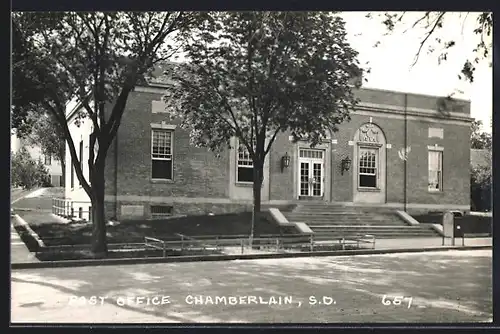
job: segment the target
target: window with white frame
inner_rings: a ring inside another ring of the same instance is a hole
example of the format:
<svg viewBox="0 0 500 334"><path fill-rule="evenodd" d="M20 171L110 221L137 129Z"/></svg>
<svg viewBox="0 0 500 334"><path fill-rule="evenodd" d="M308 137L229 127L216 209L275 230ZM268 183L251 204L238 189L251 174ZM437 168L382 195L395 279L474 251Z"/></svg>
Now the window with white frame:
<svg viewBox="0 0 500 334"><path fill-rule="evenodd" d="M378 149L364 148L359 148L359 187L366 188L377 188L377 180L378 158Z"/></svg>
<svg viewBox="0 0 500 334"><path fill-rule="evenodd" d="M238 145L237 156L237 182L244 182L253 183L253 162L247 149L244 145Z"/></svg>
<svg viewBox="0 0 500 334"><path fill-rule="evenodd" d="M44 155L44 164L47 165L51 165L52 162L51 155L47 153L45 154Z"/></svg>
<svg viewBox="0 0 500 334"><path fill-rule="evenodd" d="M438 151L430 150L428 153L428 176L429 180L428 183L428 187L429 191L443 191L443 175L442 171L443 151Z"/></svg>
<svg viewBox="0 0 500 334"><path fill-rule="evenodd" d="M152 144L151 148L152 170L152 178L155 179L172 180L173 178L172 147L173 131L169 130L157 129L152 129Z"/></svg>

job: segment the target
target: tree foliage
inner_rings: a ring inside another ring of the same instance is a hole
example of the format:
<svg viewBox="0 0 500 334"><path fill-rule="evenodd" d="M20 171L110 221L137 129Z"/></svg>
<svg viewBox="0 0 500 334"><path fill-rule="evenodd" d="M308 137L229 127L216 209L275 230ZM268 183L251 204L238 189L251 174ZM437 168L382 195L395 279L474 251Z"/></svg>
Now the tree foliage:
<svg viewBox="0 0 500 334"><path fill-rule="evenodd" d="M320 12L210 12L211 19L193 30L186 43L187 64L170 67L165 74L174 81L168 88L165 98L172 115L181 119L184 127L190 130L192 143L219 152L229 147L231 138L236 137L252 158L254 169L254 213L260 211L260 193L264 160L278 133L288 131L297 139L306 137L314 146L336 129L337 125L349 119L349 111L357 102L350 85L353 78L361 74L357 59L357 52L348 44L343 20L334 13Z"/></svg>
<svg viewBox="0 0 500 334"><path fill-rule="evenodd" d="M89 197L92 203L94 230L93 252L103 254L107 253L104 210L104 169L107 152L118 130L129 95L136 85L144 82L157 62L167 59L176 51L175 37L204 16L200 14L176 12L62 12L45 13L39 12L19 12L13 14L13 126L19 128L31 126L28 115L32 114L39 115L47 113L61 126L78 180ZM82 105L76 120L87 119L92 123L92 133L90 137L88 166L90 173L89 181L84 177L78 155L66 121L66 104L73 99Z"/></svg>
<svg viewBox="0 0 500 334"><path fill-rule="evenodd" d="M388 33L393 33L398 27L412 20L410 29L423 29L424 33L420 42L417 48L413 65L417 63L422 51L427 48L428 53L437 54L437 59L439 63L446 61L450 50L458 44L456 40L444 38L439 34L441 30L449 24L447 19L458 12L424 12L415 19L408 19L409 12L398 12L400 13L389 12L374 14L371 13L366 16L382 21L380 22L385 25ZM477 64L485 60L492 66L491 56L492 48L493 12L471 13L459 13L462 22L462 27L468 19L475 16L475 24L473 33L477 36L478 40L474 48L471 50L472 56L465 58L460 73L457 74L459 78L470 82L474 82L474 74ZM437 49L432 41L436 42L441 47Z"/></svg>
<svg viewBox="0 0 500 334"><path fill-rule="evenodd" d="M491 134L481 131L482 121L478 120L471 123L471 148L484 150L484 157L483 161L478 161L477 163L471 164L471 206L473 211L487 211L491 210L492 198L492 139Z"/></svg>
<svg viewBox="0 0 500 334"><path fill-rule="evenodd" d="M37 187L50 187L50 176L42 161L33 159L27 149L23 147L16 153L12 154L11 159L11 184L15 187L22 187L25 189L31 189Z"/></svg>
<svg viewBox="0 0 500 334"><path fill-rule="evenodd" d="M472 122L471 127L471 148L474 149L483 149L490 150L491 152L492 146L492 138L491 134L481 131L482 121L478 120L476 120Z"/></svg>
<svg viewBox="0 0 500 334"><path fill-rule="evenodd" d="M58 122L53 119L50 114L45 114L39 115L31 112L26 118L28 126L21 127L20 131L16 131L16 135L20 138L26 139L27 143L32 146L39 146L44 154L57 158L61 163L63 180L65 173L65 147L66 143L63 130Z"/></svg>
<svg viewBox="0 0 500 334"><path fill-rule="evenodd" d="M471 206L473 211L490 211L492 207L492 168L491 163L489 164L473 166L471 168Z"/></svg>

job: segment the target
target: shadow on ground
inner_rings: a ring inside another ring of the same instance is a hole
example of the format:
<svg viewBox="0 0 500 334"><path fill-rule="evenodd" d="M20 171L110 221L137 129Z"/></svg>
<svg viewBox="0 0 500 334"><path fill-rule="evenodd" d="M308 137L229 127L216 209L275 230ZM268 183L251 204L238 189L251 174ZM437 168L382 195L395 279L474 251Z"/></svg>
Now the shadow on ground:
<svg viewBox="0 0 500 334"><path fill-rule="evenodd" d="M485 251L457 251L405 254L337 257L163 264L25 270L12 272L12 321L31 321L102 322L91 317L91 311L97 312L109 322L247 322L251 323L354 322L477 322L492 321L492 269L491 250ZM185 301L188 295L197 296L245 296L259 296L268 301L270 297L291 296L294 303L278 305L191 305ZM160 305L133 304L121 306L116 304L126 296L137 297L169 296L170 304ZM104 306L68 304L71 296L106 297ZM401 306L384 306L382 302L383 295L413 297L409 308L406 300ZM336 300L334 305L309 305L310 295L319 300L326 296ZM78 310L81 315L78 319L70 315Z"/></svg>
<svg viewBox="0 0 500 334"><path fill-rule="evenodd" d="M208 216L192 216L169 219L124 221L116 225L107 227L108 243L130 243L143 242L145 236L159 238L163 240L179 240L177 233L189 236L210 235L249 235L251 228L251 213L243 211L243 213ZM67 223L53 215L41 212L24 212L19 215L28 223L33 231L37 233L47 246L83 244L91 244L92 223L78 222ZM276 235L283 234L280 226L270 221L269 217L265 216L255 224L255 235L271 234Z"/></svg>

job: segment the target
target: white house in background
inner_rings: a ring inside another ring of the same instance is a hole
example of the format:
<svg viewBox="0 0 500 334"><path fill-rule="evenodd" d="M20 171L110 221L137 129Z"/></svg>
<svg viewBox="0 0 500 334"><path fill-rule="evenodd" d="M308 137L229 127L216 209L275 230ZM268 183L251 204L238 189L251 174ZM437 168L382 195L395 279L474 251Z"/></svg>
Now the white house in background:
<svg viewBox="0 0 500 334"><path fill-rule="evenodd" d="M89 168L88 166L90 134L93 130L92 120L83 117L79 122L75 122L76 115L75 111L82 106L78 103L71 101L66 105L66 115L69 131L71 135L84 177L89 183ZM65 179L65 191L64 195L66 202L65 206L70 206L69 210L72 209L74 217L89 218L90 199L85 191L79 181L72 163L67 142L66 147L65 164L66 168Z"/></svg>
<svg viewBox="0 0 500 334"><path fill-rule="evenodd" d="M26 148L33 160L41 160L49 172L50 177L52 186L59 187L64 185L62 177L62 169L61 162L54 156L48 155L43 153L41 147L33 145L29 145L25 140L18 138L15 134L11 134L11 151L16 154L22 147Z"/></svg>

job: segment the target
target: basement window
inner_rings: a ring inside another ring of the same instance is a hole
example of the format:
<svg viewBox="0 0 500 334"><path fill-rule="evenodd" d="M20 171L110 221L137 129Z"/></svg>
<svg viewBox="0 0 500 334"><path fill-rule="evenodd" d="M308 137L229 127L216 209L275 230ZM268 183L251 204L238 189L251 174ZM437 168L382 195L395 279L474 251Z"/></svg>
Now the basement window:
<svg viewBox="0 0 500 334"><path fill-rule="evenodd" d="M156 206L152 206L150 207L151 211L151 216L154 218L158 218L170 216L173 214L173 206L157 205Z"/></svg>

